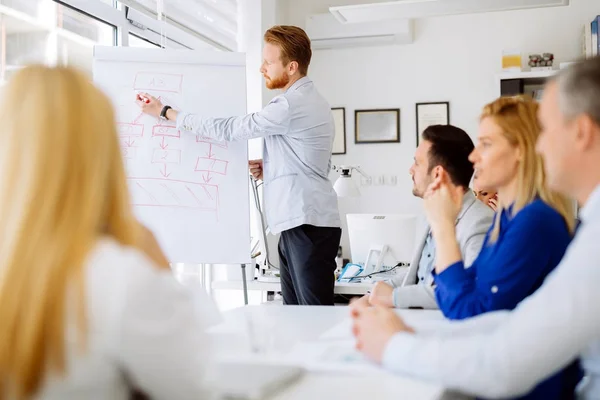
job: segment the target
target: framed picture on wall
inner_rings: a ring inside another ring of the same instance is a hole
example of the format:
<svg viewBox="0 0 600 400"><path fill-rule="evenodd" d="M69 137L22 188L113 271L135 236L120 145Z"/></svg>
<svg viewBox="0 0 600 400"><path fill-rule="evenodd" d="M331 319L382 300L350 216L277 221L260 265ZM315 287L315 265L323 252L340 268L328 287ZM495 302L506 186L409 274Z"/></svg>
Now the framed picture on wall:
<svg viewBox="0 0 600 400"><path fill-rule="evenodd" d="M332 108L333 120L334 120L335 134L333 145L332 154L337 155L346 154L346 142L345 107L336 107Z"/></svg>
<svg viewBox="0 0 600 400"><path fill-rule="evenodd" d="M374 143L400 143L400 109L368 109L366 110L355 110L355 143L359 144Z"/></svg>
<svg viewBox="0 0 600 400"><path fill-rule="evenodd" d="M449 102L431 102L427 103L416 103L416 139L417 147L419 144L420 136L427 127L433 125L447 125L450 123L449 116Z"/></svg>

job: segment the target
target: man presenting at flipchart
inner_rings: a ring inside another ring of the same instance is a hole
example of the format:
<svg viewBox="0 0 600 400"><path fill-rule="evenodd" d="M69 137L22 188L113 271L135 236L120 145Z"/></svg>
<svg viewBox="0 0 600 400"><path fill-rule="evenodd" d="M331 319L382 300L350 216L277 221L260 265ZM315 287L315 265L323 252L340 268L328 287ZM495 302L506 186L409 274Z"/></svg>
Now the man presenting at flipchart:
<svg viewBox="0 0 600 400"><path fill-rule="evenodd" d="M272 232L281 234L279 245L281 281L284 304L319 305L333 305L335 259L341 235L340 221L336 194L328 177L334 134L334 127L330 106L318 92L313 83L306 75L312 55L309 38L302 29L292 26L275 26L264 34L263 63L260 69L268 89L280 89L284 92L277 96L259 112L228 118L207 118L201 114L175 110L146 93L137 94L136 101L145 113L177 122L178 129L221 141L237 141L264 137L263 160L249 161L250 170L255 178L264 180L264 193L267 221Z"/></svg>

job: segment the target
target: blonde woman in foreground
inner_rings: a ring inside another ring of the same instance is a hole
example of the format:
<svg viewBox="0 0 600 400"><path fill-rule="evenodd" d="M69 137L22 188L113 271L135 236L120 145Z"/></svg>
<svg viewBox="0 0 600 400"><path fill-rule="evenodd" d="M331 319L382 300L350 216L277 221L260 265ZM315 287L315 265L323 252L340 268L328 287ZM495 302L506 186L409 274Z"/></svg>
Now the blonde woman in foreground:
<svg viewBox="0 0 600 400"><path fill-rule="evenodd" d="M0 270L0 399L127 399L132 390L140 390L154 399L203 399L210 398L205 379L209 356L204 329L189 293L174 280L164 257L151 233L137 223L130 207L113 111L109 100L81 74L71 69L34 66L19 71L4 89L0 111L3 127L0 131Z"/></svg>

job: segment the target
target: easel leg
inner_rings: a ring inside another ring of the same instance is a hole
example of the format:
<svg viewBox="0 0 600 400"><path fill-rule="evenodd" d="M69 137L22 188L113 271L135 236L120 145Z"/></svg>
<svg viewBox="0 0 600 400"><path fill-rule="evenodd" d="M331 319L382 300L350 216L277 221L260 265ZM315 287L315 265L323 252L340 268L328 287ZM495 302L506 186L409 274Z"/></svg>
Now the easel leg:
<svg viewBox="0 0 600 400"><path fill-rule="evenodd" d="M247 305L248 305L248 292L246 276L246 264L241 264L242 278L243 288L244 300L244 304Z"/></svg>

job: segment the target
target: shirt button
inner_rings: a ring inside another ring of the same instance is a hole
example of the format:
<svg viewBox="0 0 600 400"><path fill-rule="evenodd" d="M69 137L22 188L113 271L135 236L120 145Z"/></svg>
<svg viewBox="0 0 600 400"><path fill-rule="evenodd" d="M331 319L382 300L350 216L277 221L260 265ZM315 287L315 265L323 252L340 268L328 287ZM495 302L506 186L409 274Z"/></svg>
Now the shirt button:
<svg viewBox="0 0 600 400"><path fill-rule="evenodd" d="M429 258L432 256L429 254L426 256Z"/></svg>
<svg viewBox="0 0 600 400"><path fill-rule="evenodd" d="M497 286L493 286L491 289L492 294L493 293L497 293L498 292L498 288Z"/></svg>
<svg viewBox="0 0 600 400"><path fill-rule="evenodd" d="M422 277L419 279L422 281L424 281L424 278Z"/></svg>

